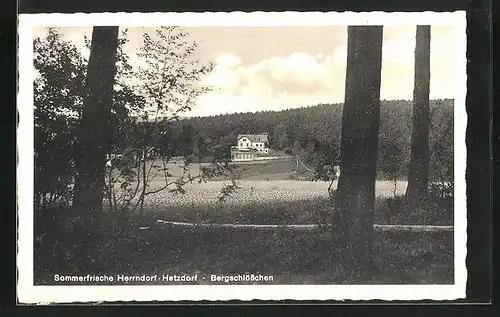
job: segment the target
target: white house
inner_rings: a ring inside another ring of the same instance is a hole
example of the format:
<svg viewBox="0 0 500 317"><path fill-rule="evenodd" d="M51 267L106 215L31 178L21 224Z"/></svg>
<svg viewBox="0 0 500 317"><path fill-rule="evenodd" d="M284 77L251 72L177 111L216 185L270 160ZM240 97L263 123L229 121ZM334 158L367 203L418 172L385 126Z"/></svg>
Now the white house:
<svg viewBox="0 0 500 317"><path fill-rule="evenodd" d="M262 134L241 134L237 136L237 145L232 147L231 148L231 157L233 161L249 161L253 160L258 157L267 156L269 153L268 140L268 136L267 132Z"/></svg>

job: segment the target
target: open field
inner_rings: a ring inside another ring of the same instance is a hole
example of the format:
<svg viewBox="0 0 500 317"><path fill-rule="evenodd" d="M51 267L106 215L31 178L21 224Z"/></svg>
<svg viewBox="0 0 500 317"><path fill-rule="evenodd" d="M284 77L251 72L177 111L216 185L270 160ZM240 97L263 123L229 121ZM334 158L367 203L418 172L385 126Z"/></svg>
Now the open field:
<svg viewBox="0 0 500 317"><path fill-rule="evenodd" d="M146 214L151 214L158 219L170 221L215 223L254 224L312 224L326 221L332 205L328 193L329 182L300 180L290 180L290 175L296 167L294 159L264 162L241 162L236 165L241 173L237 183L239 187L220 203L221 189L232 182L228 180L213 180L201 183L197 181L184 185L185 194L180 194L175 192L163 191L147 196L145 200ZM394 196L394 182L386 180L377 180L375 189L377 197L374 216L375 224L446 225L453 225L453 210L434 205L425 213L412 213L396 212L390 209L385 199ZM396 196L404 196L408 181L401 180L396 183ZM150 190L161 188L165 182L160 175L150 183ZM189 174L196 175L201 167L209 164L192 164L189 168ZM171 164L168 171L176 175L181 175L182 169L179 165ZM336 190L338 182L334 181L332 188Z"/></svg>
<svg viewBox="0 0 500 317"><path fill-rule="evenodd" d="M221 190L225 185L230 185L231 181L210 181L200 183L196 182L187 184L183 187L186 192L182 194L165 190L145 197L145 214L152 217L149 222L158 220L204 223L265 224L311 224L322 223L329 220L327 215L331 213L331 204L328 192L328 183L320 181L276 180L245 180L237 180L239 188L220 202ZM453 210L432 206L427 213L413 213L395 212L388 207L386 199L394 196L394 183L390 181L376 181L376 201L374 219L376 224L443 225L453 225ZM404 195L407 185L407 181L397 181L396 196ZM158 178L149 184L152 191L163 186L163 181ZM337 188L337 180L332 187Z"/></svg>
<svg viewBox="0 0 500 317"><path fill-rule="evenodd" d="M43 244L37 244L35 252L35 284L53 284L53 274L77 274L85 266L84 273L141 275L146 274L198 274L203 277L212 274L262 274L274 276L274 284L453 284L453 232L376 232L374 238L374 258L375 270L362 277L352 277L350 264L335 256L335 234L322 226L318 230L303 232L292 231L281 228L269 231L197 227L192 230L161 223L156 220L171 220L198 223L269 224L322 224L328 221L330 203L326 192L327 184L323 182L285 181L241 181L242 189L223 203L216 202L223 181L198 184L188 184L186 195L176 195L165 192L148 198L157 198L148 201L143 214L123 222L111 214L103 218L99 239L91 242L93 252L83 255L77 250L82 238L73 231L65 232L66 227L62 226L56 231L51 231ZM391 213L383 196L391 195L391 182L381 181L377 183L377 197L374 215L376 224L412 224L453 225L453 214L440 214L434 211L429 215ZM407 183L402 182L397 185L401 194ZM199 284L207 284L207 280L200 280ZM64 220L64 211L59 218Z"/></svg>
<svg viewBox="0 0 500 317"><path fill-rule="evenodd" d="M282 159L278 159L265 161L252 161L232 162L228 163L235 169L235 176L243 180L289 180L297 172L305 172L306 170L302 165L298 164L295 159L286 158ZM184 173L192 175L199 175L202 167L206 167L210 165L210 163L191 163L184 172L184 164L180 161L178 162L169 162L166 166L170 174L175 178L182 176ZM157 178L161 178L160 173ZM147 164L150 166L151 162ZM223 177L219 177L221 180Z"/></svg>
<svg viewBox="0 0 500 317"><path fill-rule="evenodd" d="M281 225L323 224L330 222L331 204L328 198L319 197L310 199L274 201L255 201L251 203L238 204L234 203L221 203L163 206L147 206L141 222L145 225L154 224L157 220L196 223L236 224ZM375 205L374 223L381 225L434 225L453 226L453 212L436 206L430 209L426 214L414 213L395 212L389 208L385 199L377 197Z"/></svg>
<svg viewBox="0 0 500 317"><path fill-rule="evenodd" d="M282 180L266 181L242 180L237 182L241 188L227 198L226 204L237 204L267 201L290 201L320 198L328 198L328 183L324 182ZM166 206L217 203L220 191L225 184L230 184L230 181L210 181L205 183L198 183L188 184L183 188L187 191L184 195L164 191L148 196L146 203L152 206ZM380 197L391 197L393 192L393 183L389 181L377 181L376 186L376 195ZM400 181L397 185L397 194L400 195L404 194L407 185L407 181ZM152 182L150 188L153 190L161 187L164 182L158 179ZM335 180L333 188L337 188L337 183Z"/></svg>
<svg viewBox="0 0 500 317"><path fill-rule="evenodd" d="M235 177L240 188L226 199L226 204L242 204L266 201L291 201L321 198L328 199L328 182L292 179L297 177L298 173L303 176L307 174L303 167L291 158L273 161L257 162L247 162L229 163L236 167ZM231 180L220 177L209 181L200 183L196 180L183 186L186 191L185 195L163 191L147 196L145 203L150 206L181 206L217 203L222 188L226 185L231 184ZM168 163L167 168L171 176L168 181L174 180L183 175L199 176L201 168L210 165L206 163L193 163L184 171L181 163ZM376 184L376 197L391 197L394 193L394 185L392 181L378 180ZM165 180L162 174L158 173L156 177L149 183L149 190L153 191L164 186ZM402 195L406 192L407 181L397 181L396 195ZM336 180L333 185L334 190L337 186Z"/></svg>

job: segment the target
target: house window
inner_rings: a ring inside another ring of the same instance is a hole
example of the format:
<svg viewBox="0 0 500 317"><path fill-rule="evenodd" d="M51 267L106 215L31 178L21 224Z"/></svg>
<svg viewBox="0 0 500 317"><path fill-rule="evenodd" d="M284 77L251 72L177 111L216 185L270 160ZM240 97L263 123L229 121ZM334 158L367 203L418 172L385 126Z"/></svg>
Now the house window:
<svg viewBox="0 0 500 317"><path fill-rule="evenodd" d="M247 148L249 145L247 142L246 144Z"/></svg>

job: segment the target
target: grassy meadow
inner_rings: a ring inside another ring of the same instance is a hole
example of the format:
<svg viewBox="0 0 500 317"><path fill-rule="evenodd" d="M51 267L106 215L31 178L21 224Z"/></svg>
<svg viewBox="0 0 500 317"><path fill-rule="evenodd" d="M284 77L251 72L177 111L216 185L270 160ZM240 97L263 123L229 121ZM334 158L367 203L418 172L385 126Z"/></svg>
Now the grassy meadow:
<svg viewBox="0 0 500 317"><path fill-rule="evenodd" d="M219 200L221 189L231 181L221 178L201 183L195 182L186 184L184 188L186 192L182 194L165 191L146 196L144 217L154 221L158 220L209 223L258 224L315 224L326 220L331 204L328 192L328 182L304 180L310 178L306 170L292 159L265 162L242 162L235 164L238 188L221 202ZM375 224L453 225L453 213L432 202L427 214L408 214L395 212L388 207L387 198L404 196L408 182L404 180L397 181L377 180L376 187ZM179 164L169 164L169 172L176 177L182 176L183 170ZM206 163L191 164L187 172L192 175L197 175ZM150 190L161 188L165 180L159 175L149 185ZM337 188L337 181L334 181L332 188Z"/></svg>
<svg viewBox="0 0 500 317"><path fill-rule="evenodd" d="M36 253L35 282L39 284L51 284L53 273L62 274L89 273L138 275L149 274L239 274L249 273L274 275L274 284L347 284L352 283L375 284L442 284L453 283L453 232L376 232L374 239L374 257L375 271L361 279L350 276L349 264L334 256L334 233L324 227L310 231L291 231L284 228L269 230L203 227L183 228L157 222L158 220L200 223L257 224L328 224L331 205L327 190L328 183L289 179L293 173L279 170L287 168L283 163L275 170L266 164L246 167L238 180L239 188L222 202L218 201L221 188L229 181L223 180L186 184L186 194L176 194L163 191L147 197L144 212L127 220L119 220L111 213L104 215L100 241L92 241L96 248L84 267L82 259L71 255L78 241L65 238L55 238L60 244L48 251L54 256L48 256L41 247ZM376 202L374 214L376 224L404 224L453 225L453 212L433 203L426 214L408 214L397 212L389 208L387 199L393 196L394 186L393 182L380 180L376 184ZM403 195L406 189L406 181L398 181L396 188L397 195ZM159 178L150 183L151 189L159 188L165 181ZM195 164L190 172L196 173ZM171 173L177 172L172 168Z"/></svg>
<svg viewBox="0 0 500 317"><path fill-rule="evenodd" d="M151 223L149 230L139 230L135 227L114 223L105 229L106 234L99 243L95 243L96 251L91 255L93 261L83 268L81 260L66 259L57 265L43 262L55 260L47 257L38 257L36 261L35 284L52 284L52 274L124 274L131 275L154 274L197 274L201 275L220 274L244 274L249 273L275 276L273 284L453 284L453 232L428 232L422 233L392 232L375 232L373 253L375 269L361 279L351 276L349 264L334 255L335 246L331 231L324 229L313 231L291 231L280 228L272 231L230 229L224 228L183 228L162 224ZM198 281L201 285L209 281Z"/></svg>

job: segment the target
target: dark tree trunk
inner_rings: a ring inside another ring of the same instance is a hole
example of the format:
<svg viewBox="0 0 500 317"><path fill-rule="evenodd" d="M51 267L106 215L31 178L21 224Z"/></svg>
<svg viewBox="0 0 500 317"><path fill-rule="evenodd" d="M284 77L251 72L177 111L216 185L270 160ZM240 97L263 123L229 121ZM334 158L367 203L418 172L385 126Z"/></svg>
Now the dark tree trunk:
<svg viewBox="0 0 500 317"><path fill-rule="evenodd" d="M110 135L109 126L113 96L114 79L116 71L116 64L118 41L118 26L94 27L92 37L91 48L87 72L86 84L87 94L84 100L84 108L78 133L77 154L75 160L77 174L75 184L73 203L75 210L85 221L85 227L92 228L95 219L102 213L102 206L104 191L106 154L109 150Z"/></svg>
<svg viewBox="0 0 500 317"><path fill-rule="evenodd" d="M408 172L408 185L406 193L406 208L408 212L417 212L427 209L427 204L429 173L429 136L430 122L429 99L430 73L430 26L417 26L416 35L415 60L415 76L414 85L413 108L411 147L411 160Z"/></svg>
<svg viewBox="0 0 500 317"><path fill-rule="evenodd" d="M337 241L334 247L340 262L349 264L347 268L354 278L359 278L372 271L372 262L373 216L375 196L376 169L380 112L380 93L383 26L348 27L348 47L345 98L342 121L341 152L340 173L333 220L333 235Z"/></svg>

